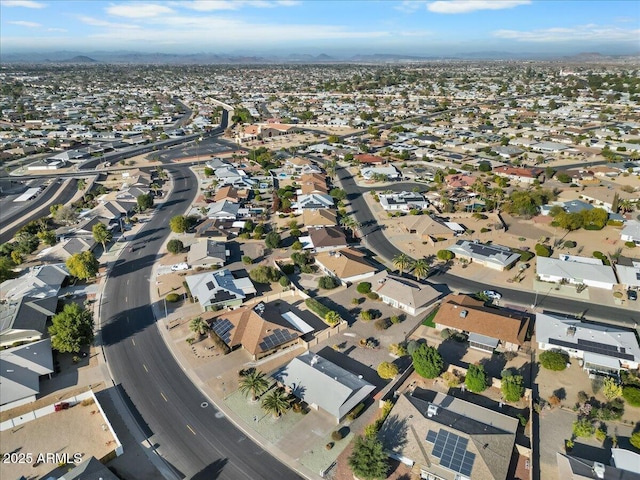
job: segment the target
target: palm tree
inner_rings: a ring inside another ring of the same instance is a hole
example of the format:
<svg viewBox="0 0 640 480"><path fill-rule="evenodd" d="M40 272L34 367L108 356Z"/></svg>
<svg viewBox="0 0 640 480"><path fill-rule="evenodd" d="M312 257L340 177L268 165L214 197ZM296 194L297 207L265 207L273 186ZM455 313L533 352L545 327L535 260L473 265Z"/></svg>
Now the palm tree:
<svg viewBox="0 0 640 480"><path fill-rule="evenodd" d="M326 313L325 318L326 322L332 325L338 324L342 319L338 312L334 311L330 311Z"/></svg>
<svg viewBox="0 0 640 480"><path fill-rule="evenodd" d="M413 269L413 273L416 279L420 280L426 277L429 270L429 266L426 260L422 259L418 259L412 264Z"/></svg>
<svg viewBox="0 0 640 480"><path fill-rule="evenodd" d="M276 388L269 393L262 401L262 407L267 413L271 413L274 418L278 418L290 408L291 404L287 394L280 388Z"/></svg>
<svg viewBox="0 0 640 480"><path fill-rule="evenodd" d="M620 200L618 206L620 210L624 213L630 212L634 210L634 203L627 199L623 199L625 200Z"/></svg>
<svg viewBox="0 0 640 480"><path fill-rule="evenodd" d="M355 238L355 234L356 230L360 227L360 223L352 216L344 216L340 218L339 222L342 227L350 231L351 236Z"/></svg>
<svg viewBox="0 0 640 480"><path fill-rule="evenodd" d="M262 395L269 387L269 383L264 372L253 370L241 378L239 385L240 391L246 395L251 394L252 401L256 401L259 395Z"/></svg>
<svg viewBox="0 0 640 480"><path fill-rule="evenodd" d="M205 335L210 329L210 327L207 321L203 320L202 317L198 317L191 320L189 324L189 329L193 332L198 334L201 336Z"/></svg>
<svg viewBox="0 0 640 480"><path fill-rule="evenodd" d="M399 253L401 254L396 255L392 260L395 267L399 269L400 275L402 275L405 269L407 269L412 263L411 258L407 255L403 253Z"/></svg>

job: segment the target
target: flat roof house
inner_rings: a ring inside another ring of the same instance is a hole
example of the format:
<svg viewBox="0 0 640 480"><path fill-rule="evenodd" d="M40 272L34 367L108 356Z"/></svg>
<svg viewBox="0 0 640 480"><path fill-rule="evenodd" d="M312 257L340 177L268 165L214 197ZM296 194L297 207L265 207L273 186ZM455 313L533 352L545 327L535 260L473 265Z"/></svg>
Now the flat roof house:
<svg viewBox="0 0 640 480"><path fill-rule="evenodd" d="M367 180L373 179L377 176L382 176L386 177L386 180L395 180L400 178L401 176L400 172L392 165L387 166L375 167L365 167L361 168L360 172L363 178Z"/></svg>
<svg viewBox="0 0 640 480"><path fill-rule="evenodd" d="M304 401L312 408L325 411L336 419L336 423L340 423L350 411L369 396L375 387L371 384L352 373L324 358L308 352L294 359L275 373L272 377L286 387L291 394Z"/></svg>
<svg viewBox="0 0 640 480"><path fill-rule="evenodd" d="M507 480L514 449L518 420L455 397L426 390L413 395L401 394L378 434L388 455L413 468L424 479L469 480Z"/></svg>
<svg viewBox="0 0 640 480"><path fill-rule="evenodd" d="M483 302L466 295L448 295L442 302L433 320L439 330L446 328L467 333L469 334L469 347L491 353L501 344L505 351L516 351L524 344L529 326L529 317L515 312L486 307Z"/></svg>
<svg viewBox="0 0 640 480"><path fill-rule="evenodd" d="M379 194L380 204L385 211L403 211L407 212L413 209L423 210L429 206L429 201L424 198L424 196L416 192L407 192L403 191L403 192L387 194Z"/></svg>
<svg viewBox="0 0 640 480"><path fill-rule="evenodd" d="M583 284L591 287L612 290L617 281L613 267L604 265L600 259L567 255L560 255L560 258L556 259L545 257L537 257L536 273L542 281L558 283L565 281L569 283L578 285Z"/></svg>
<svg viewBox="0 0 640 480"><path fill-rule="evenodd" d="M582 359L584 363L583 369L603 373L617 373L622 369L637 369L640 361L640 347L634 332L617 328L610 325L604 325L589 323L555 314L537 313L535 327L539 350L562 350L568 353L571 357Z"/></svg>
<svg viewBox="0 0 640 480"><path fill-rule="evenodd" d="M354 249L348 248L332 251L327 251L319 253L315 256L316 263L323 272L336 278L344 285L348 285L353 283L362 281L374 275L378 269L367 261L364 253Z"/></svg>
<svg viewBox="0 0 640 480"><path fill-rule="evenodd" d="M516 263L520 257L520 253L514 253L507 247L496 245L483 244L476 241L475 242L463 240L458 240L455 244L447 249L455 254L457 258L463 258L486 267L502 271L508 269Z"/></svg>
<svg viewBox="0 0 640 480"><path fill-rule="evenodd" d="M188 276L185 280L193 297L195 297L205 311L213 309L214 307L225 306L232 307L241 305L247 295L255 294L256 290L249 278L245 278L235 279L228 269L221 270Z"/></svg>

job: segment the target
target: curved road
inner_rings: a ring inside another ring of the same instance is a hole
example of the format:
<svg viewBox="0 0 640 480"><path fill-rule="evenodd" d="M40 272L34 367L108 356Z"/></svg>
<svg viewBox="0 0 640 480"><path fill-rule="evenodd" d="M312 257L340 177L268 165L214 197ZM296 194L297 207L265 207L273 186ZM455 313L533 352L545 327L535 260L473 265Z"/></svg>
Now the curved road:
<svg viewBox="0 0 640 480"><path fill-rule="evenodd" d="M640 323L640 312L634 312L628 309L616 308L604 305L578 301L565 298L548 296L548 294L539 294L518 290L499 288L503 296L503 303L514 303L522 305L531 305L535 303L537 307L545 310L573 315L582 315L588 319L610 320L631 327ZM363 194L371 189L359 187L353 178L344 167L339 167L336 172L343 188L347 194L357 221L362 225L361 232L366 246L374 250L384 258L390 260L402 252L386 237L367 204ZM478 292L492 286L461 277L436 271L428 279L433 283L446 284L449 288L466 292ZM403 183L392 186L394 190L410 188L419 184L409 184Z"/></svg>
<svg viewBox="0 0 640 480"><path fill-rule="evenodd" d="M197 180L189 168L167 167L173 177L174 187L166 202L136 237L137 249L133 252L125 251L114 264L108 277L101 306L102 340L107 361L114 380L137 421L159 453L180 477L199 479L299 479L298 475L272 457L248 438L225 418L217 418L213 405L202 409L201 403L207 400L191 381L172 356L158 330L152 310L149 281L156 256L169 232L168 221L172 216L184 213L198 191Z"/></svg>

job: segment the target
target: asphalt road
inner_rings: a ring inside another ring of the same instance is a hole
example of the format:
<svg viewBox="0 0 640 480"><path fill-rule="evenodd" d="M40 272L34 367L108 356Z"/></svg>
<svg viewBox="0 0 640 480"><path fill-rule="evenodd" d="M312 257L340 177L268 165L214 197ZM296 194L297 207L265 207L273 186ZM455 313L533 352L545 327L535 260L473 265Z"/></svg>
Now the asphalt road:
<svg viewBox="0 0 640 480"><path fill-rule="evenodd" d="M518 290L499 288L503 296L502 303L529 306L535 304L537 308L546 311L582 316L587 319L596 320L603 320L630 327L640 323L640 312L597 304L550 296L546 294L539 294ZM363 196L371 189L359 187L353 178L344 167L338 167L336 173L341 182L342 188L346 191L356 219L362 226L360 230L364 245L377 253L388 261L402 252L387 238L381 227L376 221ZM445 284L452 290L473 293L487 289L494 286L477 282L441 271L436 271L428 278L431 283ZM398 183L389 188L395 190L409 189L416 184Z"/></svg>
<svg viewBox="0 0 640 480"><path fill-rule="evenodd" d="M177 364L160 334L153 315L149 291L151 270L163 242L169 234L168 221L172 216L184 213L197 193L197 179L186 167L167 167L174 179L174 188L167 201L139 234L134 242L138 247L134 252L124 251L109 273L101 308L102 337L106 358L114 379L138 423L165 460L180 477L199 479L247 479L284 480L300 478L297 474L271 456L247 437L225 418L217 418L213 405L204 408L200 405L207 400Z"/></svg>
<svg viewBox="0 0 640 480"><path fill-rule="evenodd" d="M65 204L71 200L77 191L77 183L76 179L72 179L69 184L63 187L62 182L55 181L37 197L33 200L24 203L23 207L7 214L2 213L0 221L0 229L3 231L0 234L0 243L4 243L10 240L20 227L33 220L49 214L49 204L54 196L60 191L60 196L56 199L56 203ZM5 228L20 219L20 223L10 228Z"/></svg>

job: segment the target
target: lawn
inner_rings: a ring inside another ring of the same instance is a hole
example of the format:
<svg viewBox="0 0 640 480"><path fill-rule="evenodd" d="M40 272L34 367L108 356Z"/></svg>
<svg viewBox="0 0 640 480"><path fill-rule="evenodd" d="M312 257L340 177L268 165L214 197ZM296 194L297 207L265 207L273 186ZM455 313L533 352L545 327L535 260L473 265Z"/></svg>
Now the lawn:
<svg viewBox="0 0 640 480"><path fill-rule="evenodd" d="M436 308L423 320L422 325L427 326L433 328L435 328L435 323L434 325L433 320L436 314L437 314L438 308Z"/></svg>

